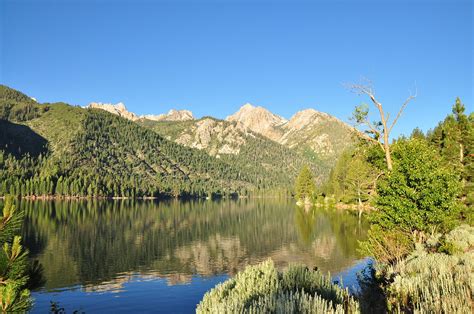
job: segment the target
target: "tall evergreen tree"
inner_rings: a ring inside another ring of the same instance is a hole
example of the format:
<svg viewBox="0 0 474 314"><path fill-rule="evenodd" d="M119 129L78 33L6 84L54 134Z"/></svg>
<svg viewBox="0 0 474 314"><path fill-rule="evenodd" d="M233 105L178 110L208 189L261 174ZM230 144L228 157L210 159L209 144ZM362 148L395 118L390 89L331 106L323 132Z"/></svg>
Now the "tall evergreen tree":
<svg viewBox="0 0 474 314"><path fill-rule="evenodd" d="M296 198L298 201L302 201L308 204L314 196L316 192L316 188L313 176L309 167L305 165L302 169L296 181L295 190Z"/></svg>
<svg viewBox="0 0 474 314"><path fill-rule="evenodd" d="M467 205L474 205L474 187L473 183L474 175L474 120L469 117L465 112L465 107L458 97L453 106L451 114L432 131L429 137L430 142L437 148L445 164L446 164L461 175L463 190L461 196Z"/></svg>

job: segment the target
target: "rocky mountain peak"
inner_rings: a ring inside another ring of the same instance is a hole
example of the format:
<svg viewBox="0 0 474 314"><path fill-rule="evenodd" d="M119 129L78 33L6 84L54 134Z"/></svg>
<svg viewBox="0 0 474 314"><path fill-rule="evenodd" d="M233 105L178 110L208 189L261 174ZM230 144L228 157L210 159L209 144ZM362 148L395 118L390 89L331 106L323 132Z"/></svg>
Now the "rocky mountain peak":
<svg viewBox="0 0 474 314"><path fill-rule="evenodd" d="M120 102L115 105L116 109L122 111L126 111L126 107L125 107L124 103Z"/></svg>
<svg viewBox="0 0 474 314"><path fill-rule="evenodd" d="M258 106L254 106L249 103L245 103L237 112L229 116L225 119L228 121L240 123L254 132L259 133L269 138L274 140L278 139L281 135L277 128L288 121L282 117L272 113L265 108Z"/></svg>
<svg viewBox="0 0 474 314"><path fill-rule="evenodd" d="M294 114L289 121L285 126L286 128L291 130L294 129L301 129L311 124L315 124L319 122L324 119L330 119L330 116L324 113L323 113L311 108L309 109L302 110Z"/></svg>
<svg viewBox="0 0 474 314"><path fill-rule="evenodd" d="M132 112L130 112L126 109L125 105L121 102L120 102L116 104L95 102L91 102L86 108L90 108L101 109L117 115L125 118L132 121L136 121L140 118Z"/></svg>
<svg viewBox="0 0 474 314"><path fill-rule="evenodd" d="M191 111L187 110L181 110L171 109L167 114L151 115L145 115L140 117L142 118L155 121L186 121L193 120L195 119Z"/></svg>
<svg viewBox="0 0 474 314"><path fill-rule="evenodd" d="M259 106L255 106L249 103L247 103L240 107L240 108L237 112L227 117L226 120L231 121L237 121L241 122L245 124L246 121L253 120L258 118L267 120L274 124L281 124L286 122L286 119L271 112L267 109L263 107Z"/></svg>
<svg viewBox="0 0 474 314"><path fill-rule="evenodd" d="M242 110L251 110L256 108L256 107L252 105L253 104L246 102L248 103L246 103L242 106L241 107L239 111Z"/></svg>

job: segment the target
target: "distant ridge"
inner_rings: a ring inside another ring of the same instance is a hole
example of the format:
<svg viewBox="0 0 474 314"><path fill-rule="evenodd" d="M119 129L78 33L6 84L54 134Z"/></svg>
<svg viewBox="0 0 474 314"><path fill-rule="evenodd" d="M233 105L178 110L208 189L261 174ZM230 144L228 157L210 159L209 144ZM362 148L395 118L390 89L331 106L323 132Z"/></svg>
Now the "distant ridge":
<svg viewBox="0 0 474 314"><path fill-rule="evenodd" d="M138 120L140 118L135 114L133 113L128 111L125 106L122 102L120 102L114 105L115 104L105 103L93 102L86 106L86 108L101 109L125 118L129 120L134 121Z"/></svg>
<svg viewBox="0 0 474 314"><path fill-rule="evenodd" d="M194 120L194 117L191 111L187 110L179 110L171 109L167 114L163 114L155 115L151 114L139 116L132 112L128 111L124 104L120 102L115 105L108 103L93 102L86 106L86 108L101 109L125 118L132 121L136 121L140 119L144 119L156 121L181 121Z"/></svg>
<svg viewBox="0 0 474 314"><path fill-rule="evenodd" d="M155 115L151 114L139 116L132 112L128 111L123 103L114 104L92 103L87 107L101 109L133 121L151 121L143 124L149 127L151 122L196 122L169 129L171 128L158 125L152 127L163 135L179 144L193 148L206 150L213 155L219 156L223 154L236 154L240 153L240 147L245 141L242 135L247 133L258 134L277 143L304 154L312 160L326 168L331 168L345 149L353 145L355 132L353 127L330 115L311 108L296 112L289 120L274 113L263 107L246 103L233 114L226 117L225 122L236 123L239 127L235 129L221 123L219 119L207 118L196 120L191 111L171 109L168 113Z"/></svg>
<svg viewBox="0 0 474 314"><path fill-rule="evenodd" d="M139 118L146 119L156 121L185 121L194 120L194 117L191 111L187 110L179 110L171 109L167 114L151 115L153 114L148 115L144 115Z"/></svg>

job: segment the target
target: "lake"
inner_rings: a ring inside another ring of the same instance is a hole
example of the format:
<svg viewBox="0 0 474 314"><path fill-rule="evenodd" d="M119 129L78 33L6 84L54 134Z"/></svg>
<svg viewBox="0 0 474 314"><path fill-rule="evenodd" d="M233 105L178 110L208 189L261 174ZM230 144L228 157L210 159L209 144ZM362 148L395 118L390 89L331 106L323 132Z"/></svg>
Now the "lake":
<svg viewBox="0 0 474 314"><path fill-rule="evenodd" d="M321 208L308 211L295 206L292 200L262 199L242 199L221 201L88 200L80 201L23 201L19 204L26 212L23 238L32 258L43 264L43 286L33 292L35 303L32 313L44 313L49 310L51 301L56 302L69 313L77 310L89 313L97 312L104 313L131 312L192 313L206 291L248 266L271 258L280 269L291 263L303 263L329 273L335 278L342 278L345 286L357 285L356 272L364 267L368 261L357 253L358 240L365 239L368 226L364 220L359 221L357 215L333 208Z"/></svg>

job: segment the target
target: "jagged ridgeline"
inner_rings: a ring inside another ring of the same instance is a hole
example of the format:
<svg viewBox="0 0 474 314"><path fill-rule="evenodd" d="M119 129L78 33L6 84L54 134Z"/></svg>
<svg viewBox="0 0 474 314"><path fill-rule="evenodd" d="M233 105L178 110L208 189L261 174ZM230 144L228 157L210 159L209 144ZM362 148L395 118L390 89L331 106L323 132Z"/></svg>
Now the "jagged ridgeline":
<svg viewBox="0 0 474 314"><path fill-rule="evenodd" d="M10 194L21 195L108 196L196 196L246 194L257 191L270 190L285 193L290 190L298 170L308 160L278 144L256 136L241 148L242 153L237 156L211 154L207 151L188 147L168 140L152 129L99 109L86 109L61 103L51 103L40 104L30 97L5 86L0 86L0 195ZM323 170L313 164L315 173Z"/></svg>

